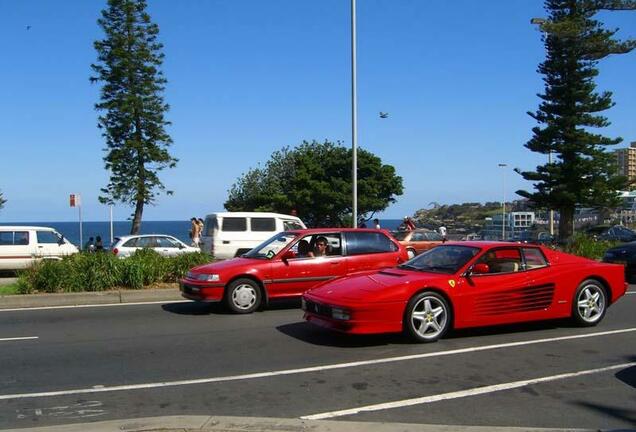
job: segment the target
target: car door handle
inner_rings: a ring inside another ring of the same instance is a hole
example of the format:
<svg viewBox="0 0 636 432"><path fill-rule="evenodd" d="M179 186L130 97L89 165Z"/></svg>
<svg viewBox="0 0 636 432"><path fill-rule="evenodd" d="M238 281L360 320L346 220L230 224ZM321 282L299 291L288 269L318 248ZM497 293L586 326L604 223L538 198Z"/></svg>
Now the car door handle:
<svg viewBox="0 0 636 432"><path fill-rule="evenodd" d="M224 241L221 243L226 244L230 244L230 241Z"/></svg>

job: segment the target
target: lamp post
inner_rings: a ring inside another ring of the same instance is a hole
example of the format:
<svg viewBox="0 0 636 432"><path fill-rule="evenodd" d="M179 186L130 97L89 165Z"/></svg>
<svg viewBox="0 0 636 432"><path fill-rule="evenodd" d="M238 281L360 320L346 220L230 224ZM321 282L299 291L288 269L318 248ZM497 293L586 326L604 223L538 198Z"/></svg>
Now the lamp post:
<svg viewBox="0 0 636 432"><path fill-rule="evenodd" d="M358 219L357 212L358 212L357 205L357 102L356 79L356 0L351 0L351 63L352 85L351 93L352 105L352 192L352 224L353 228L356 228Z"/></svg>
<svg viewBox="0 0 636 432"><path fill-rule="evenodd" d="M547 23L547 20L543 18L532 18L530 21L531 24L538 26L539 31L543 32L545 37L546 33L543 28L543 25ZM554 212L551 207L549 210L549 227L550 235L554 237ZM552 165L552 155L551 148L548 152L548 166ZM549 190L551 193L551 188Z"/></svg>
<svg viewBox="0 0 636 432"><path fill-rule="evenodd" d="M498 166L503 169L502 170L502 187L503 191L502 200L502 241L505 240L505 169L508 165L504 163L499 163Z"/></svg>

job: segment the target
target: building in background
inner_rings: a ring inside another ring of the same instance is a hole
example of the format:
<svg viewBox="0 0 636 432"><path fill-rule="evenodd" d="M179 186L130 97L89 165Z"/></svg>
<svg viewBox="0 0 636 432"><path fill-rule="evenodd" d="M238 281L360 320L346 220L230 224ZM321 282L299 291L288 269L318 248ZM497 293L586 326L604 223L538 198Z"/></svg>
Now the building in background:
<svg viewBox="0 0 636 432"><path fill-rule="evenodd" d="M535 212L530 211L507 212L504 219L502 213L487 217L481 235L484 240L502 240L502 220L505 225L505 240L516 240L525 239L532 226L535 222Z"/></svg>
<svg viewBox="0 0 636 432"><path fill-rule="evenodd" d="M632 181L636 179L636 141L630 143L630 147L621 149L613 150L617 160L618 174L628 177L628 180Z"/></svg>

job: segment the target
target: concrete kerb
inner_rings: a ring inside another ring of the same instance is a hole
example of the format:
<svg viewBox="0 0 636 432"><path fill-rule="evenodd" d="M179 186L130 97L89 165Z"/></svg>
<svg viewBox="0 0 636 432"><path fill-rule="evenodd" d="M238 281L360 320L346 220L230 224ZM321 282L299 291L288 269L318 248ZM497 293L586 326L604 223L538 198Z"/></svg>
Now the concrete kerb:
<svg viewBox="0 0 636 432"><path fill-rule="evenodd" d="M168 301L184 300L177 288L162 288L160 289L126 290L119 290L99 292L66 293L52 294L36 294L0 296L0 309L28 308L39 307L62 306L91 305L146 302Z"/></svg>
<svg viewBox="0 0 636 432"><path fill-rule="evenodd" d="M323 432L457 432L562 432L566 431L577 432L592 431L596 429L565 429L510 427L443 425L341 421L325 420L309 420L278 418L260 418L238 417L208 416L173 416L109 421L90 423L20 429L5 430L5 432L78 432L90 431L95 432L149 432L153 431L172 432Z"/></svg>

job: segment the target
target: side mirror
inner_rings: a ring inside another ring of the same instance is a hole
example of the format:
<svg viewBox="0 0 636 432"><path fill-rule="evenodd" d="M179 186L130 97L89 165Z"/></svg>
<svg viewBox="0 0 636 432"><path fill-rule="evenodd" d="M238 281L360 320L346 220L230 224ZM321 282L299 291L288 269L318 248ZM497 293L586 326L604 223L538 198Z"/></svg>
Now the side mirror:
<svg viewBox="0 0 636 432"><path fill-rule="evenodd" d="M295 258L296 256L296 255L292 250L288 250L283 254L281 259L284 261Z"/></svg>
<svg viewBox="0 0 636 432"><path fill-rule="evenodd" d="M473 274L486 274L490 272L490 269L488 264L483 263L480 263L476 264L472 267L471 272Z"/></svg>
<svg viewBox="0 0 636 432"><path fill-rule="evenodd" d="M178 247L180 248L178 249L183 249L187 247L183 244L179 243Z"/></svg>

